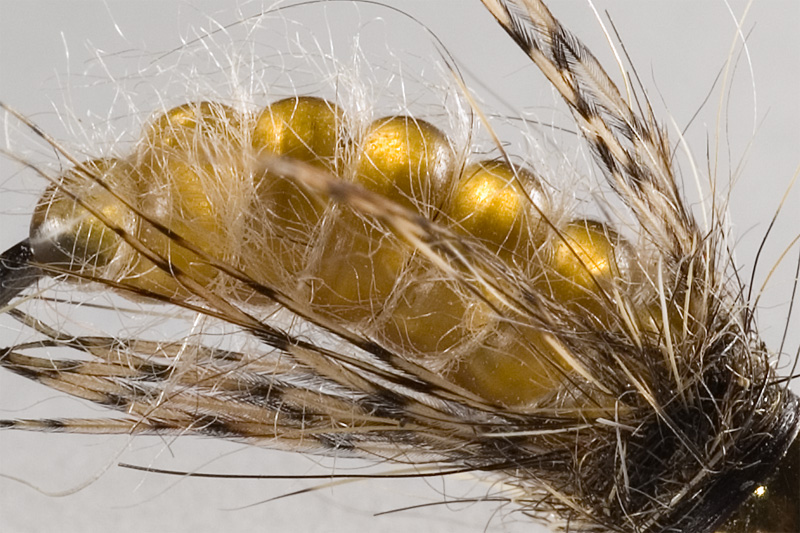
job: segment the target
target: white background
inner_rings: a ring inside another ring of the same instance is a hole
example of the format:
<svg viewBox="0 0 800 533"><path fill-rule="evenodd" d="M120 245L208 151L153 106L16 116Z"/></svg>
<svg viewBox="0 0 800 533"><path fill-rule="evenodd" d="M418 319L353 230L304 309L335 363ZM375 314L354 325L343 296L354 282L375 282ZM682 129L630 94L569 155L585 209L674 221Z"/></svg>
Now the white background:
<svg viewBox="0 0 800 533"><path fill-rule="evenodd" d="M44 492L66 491L87 483L88 487L65 497L51 497L12 479L0 479L0 530L17 532L240 531L534 531L524 519L490 503L465 506L438 506L375 518L371 514L410 504L442 501L441 492L456 498L472 487L474 496L487 488L469 481L360 482L238 510L231 510L309 486L314 482L272 481L210 481L143 474L114 467L117 451L127 463L148 464L156 457L175 455L175 468L247 473L315 473L331 471L332 459L319 469L311 459L207 440L165 441L158 439L136 439L130 446L127 438L11 433L0 433L0 474L22 478ZM110 103L92 97L94 84L114 87L106 80L80 78L97 50L107 53L165 52L180 46L179 36L208 25L208 17L235 21L240 14L219 12L218 3L132 2L18 2L0 1L0 99L22 111L59 137L92 153L89 114L103 117ZM722 142L719 168L738 170L732 193L731 212L739 242L735 251L743 272L749 274L754 254L781 196L800 163L798 120L800 8L794 0L756 2L743 27L749 38L750 64L742 57L737 64L733 103L720 111L729 129L729 142ZM597 2L599 11L608 10L662 119L671 114L681 129L702 106L689 137L694 155L706 171L706 141L714 143L720 88L712 83L724 65L736 33L733 19L722 2L665 2L616 1ZM469 84L481 98L491 101L493 90L517 110L553 106L553 97L543 85L526 86L538 76L476 1L393 2L430 27L460 63L486 85ZM25 237L27 220L43 182L3 160L0 175L0 248L4 249ZM11 418L63 406L68 411L75 403L2 372L0 376L0 418ZM787 311L796 246L764 297L760 318L765 340L773 349L778 346ZM556 15L588 43L606 65L611 57L587 2L558 3ZM766 251L756 278L761 280L800 227L800 193L795 189ZM14 321L0 320L0 346L20 338ZM137 67L124 72L125 59L114 59L110 77L134 75ZM788 351L799 345L800 320L795 316ZM732 182L726 169L716 176L721 188ZM75 114L65 129L61 123L65 108ZM247 3L240 10L249 16L262 9ZM745 2L734 2L733 11L741 15ZM98 480L90 481L107 466L111 467ZM746 152L743 170L737 166ZM35 155L49 157L41 149Z"/></svg>

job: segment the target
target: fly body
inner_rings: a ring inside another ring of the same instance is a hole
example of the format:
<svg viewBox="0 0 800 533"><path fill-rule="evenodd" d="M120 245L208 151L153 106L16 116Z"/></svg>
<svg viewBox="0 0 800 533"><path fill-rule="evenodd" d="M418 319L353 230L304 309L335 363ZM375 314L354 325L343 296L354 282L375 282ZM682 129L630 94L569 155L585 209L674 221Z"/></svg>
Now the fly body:
<svg viewBox="0 0 800 533"><path fill-rule="evenodd" d="M44 115L14 102L17 81L3 94L5 167L16 182L2 188L8 220L27 201L25 226L6 235L0 263L0 309L3 320L2 444L5 456L47 461L49 474L33 481L9 468L3 519L15 529L42 528L62 500L46 498L20 513L19 482L50 495L57 486L74 530L100 530L103 517L135 516L129 530L223 527L292 530L331 491L333 519L311 518L322 529L351 529L362 513L392 510L387 517L365 517L369 525L420 519L426 531L472 522L497 531L538 526L568 532L782 532L799 528L800 401L789 385L798 359L792 314L799 261L796 225L781 222L798 202L789 171L776 166L798 134L781 132L762 163L745 158L772 116L759 109L761 91L773 95L771 76L798 76L781 60L779 73L762 74L755 29L744 14L758 3L717 10L730 18L724 39L702 38L683 17L663 39L647 38L646 13L603 14L590 2L583 24L571 11L536 0L483 0L484 11L449 45L445 20L470 13L462 3L403 9L368 2L303 2L209 13L175 42L118 12L113 16L118 53L93 44L77 76L48 78L65 105ZM129 478L175 484L128 509L129 495L105 484L112 508L95 513L82 498L122 469ZM728 213L762 205L777 223L740 241ZM63 445L72 463L100 438L117 447L92 465L65 470L81 480L57 483ZM239 455L257 462L263 481L204 477L208 471L253 470ZM639 46L679 58L677 71L662 77ZM738 198L751 171L779 192ZM349 510L339 502L340 484L368 490ZM719 44L722 53L692 76L690 66ZM396 486L415 494L422 485L434 496L399 502ZM783 123L797 102L777 100L776 122ZM206 457L177 465L185 442ZM388 505L372 506L372 487L388 487ZM777 317L766 320L763 302L777 293ZM286 474L271 467L282 461L300 461ZM469 58L482 53L493 60L472 68ZM38 404L45 386L61 399ZM40 14L42 25L63 23L51 14ZM670 92L688 99L673 111ZM497 68L508 56L512 73Z"/></svg>

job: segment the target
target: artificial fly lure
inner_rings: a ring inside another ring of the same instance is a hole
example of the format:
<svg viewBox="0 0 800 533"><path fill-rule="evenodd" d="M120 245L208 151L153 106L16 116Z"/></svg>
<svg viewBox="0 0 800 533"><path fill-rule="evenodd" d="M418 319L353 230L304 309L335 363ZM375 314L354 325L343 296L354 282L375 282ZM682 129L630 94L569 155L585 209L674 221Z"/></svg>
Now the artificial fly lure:
<svg viewBox="0 0 800 533"><path fill-rule="evenodd" d="M583 138L605 189L585 201L554 173L568 166L523 159L504 141L502 120L486 114L450 57L441 53L451 84L435 96L451 104L444 112L408 99L393 113L368 104L391 89L392 74L369 86L358 80L365 62L341 77L320 50L295 49L328 85L319 94L307 72L287 67L255 89L232 86L232 97L202 98L202 85L181 101L157 104L132 143L88 157L64 146L26 116L3 104L7 119L30 130L61 162L55 171L6 149L7 156L49 183L34 208L29 234L0 255L0 307L20 338L0 350L0 367L48 387L119 413L112 415L13 417L0 421L2 429L71 433L209 437L302 453L370 459L385 468L385 477L473 476L486 482L485 500L508 505L524 519L546 523L556 531L679 532L800 531L800 401L774 369L780 353L771 352L758 335L755 312L759 294L733 260L725 203L713 185L698 217L682 187L704 173L703 164L687 171L678 164L680 148L657 117L634 76L616 84L588 49L540 1L483 0L486 8L565 102L570 124L550 128ZM95 301L72 299L75 292L108 296L102 321L80 331L72 329ZM261 42L251 55L239 46L229 57L240 68L256 68L255 55L278 63L288 58ZM189 329L141 328L141 317L173 311L191 323ZM187 42L203 52L233 28L224 24ZM182 82L192 82L219 62L195 63ZM359 476L336 471L328 481L339 483ZM170 54L163 54L156 70L169 73ZM125 322L111 331L109 314ZM300 6L321 9L327 2L310 2Z"/></svg>

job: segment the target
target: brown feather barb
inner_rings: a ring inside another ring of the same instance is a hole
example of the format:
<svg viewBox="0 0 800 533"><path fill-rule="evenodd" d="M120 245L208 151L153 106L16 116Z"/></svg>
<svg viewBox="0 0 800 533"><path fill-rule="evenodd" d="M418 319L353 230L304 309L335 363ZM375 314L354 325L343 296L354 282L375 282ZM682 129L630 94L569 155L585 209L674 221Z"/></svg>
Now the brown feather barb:
<svg viewBox="0 0 800 533"><path fill-rule="evenodd" d="M3 102L8 130L44 145L61 163L56 171L6 141L5 155L48 184L34 209L30 233L0 256L0 312L17 337L0 348L0 367L36 383L117 414L5 415L0 428L50 432L157 436L162 439L197 436L337 458L368 458L393 477L470 476L487 482L480 500L500 502L523 517L564 532L780 532L800 529L800 400L776 374L775 359L755 329L755 305L732 257L725 207L714 200L699 223L681 187L677 150L643 90L614 82L592 52L538 0L482 0L487 9L561 97L605 182L585 200L534 152L522 163L516 141L497 143L494 130L512 121L486 115L451 57L442 52L445 71L434 83L422 78L438 104L406 100L406 85L358 56L349 72L310 28L314 46L268 50L286 64L263 67L265 51L253 35L274 36L269 20L293 29L295 11L329 9L343 3L303 2L218 26L141 68L184 84L186 93L169 97L137 127L124 130L136 139L85 157ZM225 69L230 93L209 98L198 72ZM563 148L552 126L523 140ZM372 2L357 2L352 10L371 22ZM83 313L103 297L100 320ZM177 54L188 69L184 78L170 61ZM231 71L247 64L243 84ZM234 46L214 51L227 38Z"/></svg>

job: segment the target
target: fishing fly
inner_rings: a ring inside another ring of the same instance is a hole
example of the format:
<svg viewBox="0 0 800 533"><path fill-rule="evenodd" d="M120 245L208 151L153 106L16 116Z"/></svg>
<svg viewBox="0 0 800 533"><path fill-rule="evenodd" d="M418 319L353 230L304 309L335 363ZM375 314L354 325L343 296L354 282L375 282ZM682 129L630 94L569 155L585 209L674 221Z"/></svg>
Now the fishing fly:
<svg viewBox="0 0 800 533"><path fill-rule="evenodd" d="M436 504L473 504L473 510L513 517L514 525L541 523L556 531L678 532L797 531L800 526L800 401L776 368L795 376L798 357L781 333L775 346L765 343L756 312L763 290L737 262L727 209L733 193L718 183L723 172L733 181L742 171L727 149L738 142L719 125L699 156L690 146L691 130L661 117L657 102L619 45L603 63L539 0L483 0L483 6L509 38L503 53L526 57L525 76L537 69L548 112L494 112L480 97L493 83L475 78L426 24L402 11L370 2L305 2L221 15L164 53L140 55L136 75L115 76L109 112L102 121L68 121L90 148L78 148L52 135L36 118L4 102L7 160L40 184L27 233L16 235L0 258L0 309L11 338L0 351L0 367L35 384L81 400L64 411L4 416L2 430L157 438L159 449L175 453L180 441L198 437L331 458L334 466L320 480L301 472L290 474L308 493L339 485L419 479L444 495ZM748 63L746 26L734 15L735 50L718 67L722 110L736 102L727 85ZM140 466L146 475L202 484L205 469ZM389 15L417 34L398 46L386 32ZM477 493L453 497L447 489L450 477L476 480ZM796 234L784 246L780 264L800 265ZM372 32L382 40L382 60L361 45ZM370 460L373 470L339 467L349 457ZM104 72L115 57L100 54L89 67ZM617 26L600 16L608 42L617 42ZM435 65L421 70L404 66L416 55ZM356 31L329 17L341 8ZM793 302L797 272L784 291ZM255 510L271 516L274 501ZM289 488L276 496L300 498ZM256 527L289 528L265 521Z"/></svg>

